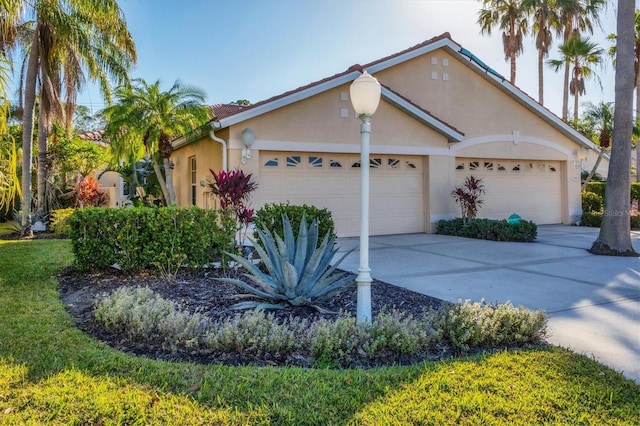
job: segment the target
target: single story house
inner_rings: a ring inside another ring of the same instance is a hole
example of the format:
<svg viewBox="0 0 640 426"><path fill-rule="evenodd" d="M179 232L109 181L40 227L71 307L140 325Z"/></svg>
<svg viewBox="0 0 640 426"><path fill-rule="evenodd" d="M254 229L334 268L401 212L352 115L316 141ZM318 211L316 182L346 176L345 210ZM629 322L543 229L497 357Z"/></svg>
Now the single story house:
<svg viewBox="0 0 640 426"><path fill-rule="evenodd" d="M370 231L371 235L426 232L435 232L438 220L460 216L460 210L450 193L470 175L483 180L486 192L478 216L503 220L514 213L540 224L573 224L581 214L580 173L586 162L598 155L591 141L496 72L445 33L408 49L364 65L355 65L343 72L252 105L216 105L211 108L215 118L201 132L174 140L174 179L178 205L214 207L215 200L206 193L210 170L239 168L253 174L258 186L250 202L254 208L273 202L307 203L332 211L338 236L359 235L360 155L360 121L353 110L349 97L349 85L365 70L378 79L382 87L381 103L371 121L370 190Z"/></svg>

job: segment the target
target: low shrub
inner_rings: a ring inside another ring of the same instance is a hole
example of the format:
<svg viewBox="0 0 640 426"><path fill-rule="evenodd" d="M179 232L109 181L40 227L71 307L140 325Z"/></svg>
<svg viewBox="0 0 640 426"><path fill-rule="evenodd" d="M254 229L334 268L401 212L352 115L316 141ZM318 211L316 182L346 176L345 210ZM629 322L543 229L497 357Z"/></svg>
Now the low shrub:
<svg viewBox="0 0 640 426"><path fill-rule="evenodd" d="M534 222L522 220L516 224L511 224L504 220L480 219L470 219L466 225L461 217L450 220L442 220L438 222L438 226L437 233L445 235L461 236L463 237L499 241L528 242L534 241L537 235L537 227Z"/></svg>
<svg viewBox="0 0 640 426"><path fill-rule="evenodd" d="M50 224L50 229L56 236L61 237L65 237L71 234L71 228L69 224L69 219L76 209L72 208L66 208L64 209L59 209L52 211L51 215Z"/></svg>
<svg viewBox="0 0 640 426"><path fill-rule="evenodd" d="M599 212L603 210L603 197L593 192L588 192L584 191L586 192L582 192L582 208L583 212Z"/></svg>
<svg viewBox="0 0 640 426"><path fill-rule="evenodd" d="M208 319L199 313L191 314L179 308L175 302L164 299L147 287L131 288L120 288L96 303L95 318L107 328L112 331L124 334L134 341L142 341L162 335L166 344L173 352L179 347L189 347L200 346L200 342L205 333L210 326Z"/></svg>
<svg viewBox="0 0 640 426"><path fill-rule="evenodd" d="M484 302L472 302L467 300L462 303L446 304L433 318L432 324L441 339L449 343L458 352L466 352L475 347L485 348L492 347L499 347L514 344L523 344L539 342L545 337L548 318L543 311L531 311L521 306L515 307L509 302L502 304L495 305Z"/></svg>
<svg viewBox="0 0 640 426"><path fill-rule="evenodd" d="M597 212L583 212L580 221L580 226L593 227L600 227L602 222L603 214L602 210ZM640 230L640 214L635 216L630 216L630 224L632 230Z"/></svg>
<svg viewBox="0 0 640 426"><path fill-rule="evenodd" d="M108 331L121 333L136 341L156 341L159 334L162 338L163 346L173 351L197 347L213 352L234 353L249 357L286 357L293 354L310 357L314 366L337 367L348 365L355 360L383 358L389 354L405 356L410 359L412 355L427 354L438 346L448 345L457 352L463 353L475 348L490 348L539 343L546 336L547 316L543 311L530 311L520 306L515 307L509 303L496 305L468 302L446 305L438 312L425 312L424 318L414 318L395 310L382 310L369 324L358 322L351 315L343 314L334 319L322 319L312 322L291 317L287 320L279 320L273 314L262 311L250 311L233 315L221 323L213 322L200 313L189 313L174 302L163 299L148 288L128 288L124 287L102 298L96 303L95 317Z"/></svg>
<svg viewBox="0 0 640 426"><path fill-rule="evenodd" d="M318 220L318 231L319 235L323 236L329 233L329 238L336 237L335 230L335 226L331 212L327 209L306 205L292 205L288 203L271 203L266 204L257 211L252 220L256 228L263 229L268 229L275 235L284 236L284 227L282 221L283 216L288 217L294 232L294 237L297 237L298 230L303 216L307 219L308 223ZM253 232L254 239L260 243L258 232Z"/></svg>
<svg viewBox="0 0 640 426"><path fill-rule="evenodd" d="M202 267L221 257L224 252L232 249L235 231L235 220L229 221L224 218L225 213L193 207L189 208L149 208L141 207L121 209L87 208L77 210L68 218L76 268L80 270L104 269L116 264L126 271L132 272L144 269L164 271L175 271L183 262L192 267Z"/></svg>

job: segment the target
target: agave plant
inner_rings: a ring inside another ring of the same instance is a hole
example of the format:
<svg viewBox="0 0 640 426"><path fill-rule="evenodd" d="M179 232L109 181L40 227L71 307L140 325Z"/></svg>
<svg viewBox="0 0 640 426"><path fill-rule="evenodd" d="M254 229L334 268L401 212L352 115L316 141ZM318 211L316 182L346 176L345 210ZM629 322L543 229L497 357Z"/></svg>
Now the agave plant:
<svg viewBox="0 0 640 426"><path fill-rule="evenodd" d="M329 238L330 232L325 235L319 247L318 243L318 223L315 219L308 229L304 215L301 221L298 236L295 240L289 218L283 215L284 238L266 229L257 229L262 246L256 244L255 248L267 272L264 272L252 262L245 258L232 253L227 254L249 271L243 275L250 281L250 284L239 279L226 278L220 280L235 284L251 293L241 295L237 298L256 297L262 301L247 301L236 304L234 308L241 309L254 308L259 309L282 309L288 305L297 306L311 306L323 312L328 312L317 304L327 301L338 294L354 281L355 275L336 272L336 268L350 252L341 257L335 264L331 265L331 261L338 250L335 246L335 237Z"/></svg>

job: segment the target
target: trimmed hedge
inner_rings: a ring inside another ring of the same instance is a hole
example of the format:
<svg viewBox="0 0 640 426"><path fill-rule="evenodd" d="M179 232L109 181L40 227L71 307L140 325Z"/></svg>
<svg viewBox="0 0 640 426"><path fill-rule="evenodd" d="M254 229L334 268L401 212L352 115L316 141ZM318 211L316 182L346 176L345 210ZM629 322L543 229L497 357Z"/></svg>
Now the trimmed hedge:
<svg viewBox="0 0 640 426"><path fill-rule="evenodd" d="M580 226L593 227L600 227L602 222L603 214L601 210L596 212L583 212L580 222ZM635 216L630 216L631 230L640 230L640 215Z"/></svg>
<svg viewBox="0 0 640 426"><path fill-rule="evenodd" d="M233 221L225 220L225 214L214 210L206 210L196 207L186 208L152 208L141 207L118 209L94 208L77 209L68 220L76 268L83 271L105 269L116 263L125 271L133 272L145 269L163 270L163 268L185 265L193 267L202 267L222 256L224 252L233 250L235 227L229 224Z"/></svg>
<svg viewBox="0 0 640 426"><path fill-rule="evenodd" d="M438 226L437 233L439 234L497 241L530 242L534 241L537 236L537 227L534 222L521 220L519 224L510 224L505 220L477 219L471 219L465 226L462 217L450 220L442 220L438 222Z"/></svg>
<svg viewBox="0 0 640 426"><path fill-rule="evenodd" d="M284 235L282 220L283 215L289 218L295 238L297 235L302 217L304 214L309 225L314 219L318 219L318 233L321 240L329 231L330 235L329 238L336 237L335 230L335 225L331 213L328 209L305 205L292 205L288 203L271 203L265 205L256 212L252 220L256 227L260 229L268 229L273 233L282 236ZM253 233L254 239L259 243L261 242L256 231Z"/></svg>
<svg viewBox="0 0 640 426"><path fill-rule="evenodd" d="M582 208L583 212L597 212L603 210L603 197L593 192L582 192Z"/></svg>
<svg viewBox="0 0 640 426"><path fill-rule="evenodd" d="M584 189L585 192L592 192L600 195L604 200L606 187L606 182L589 182ZM631 200L640 200L640 182L632 182L630 188Z"/></svg>

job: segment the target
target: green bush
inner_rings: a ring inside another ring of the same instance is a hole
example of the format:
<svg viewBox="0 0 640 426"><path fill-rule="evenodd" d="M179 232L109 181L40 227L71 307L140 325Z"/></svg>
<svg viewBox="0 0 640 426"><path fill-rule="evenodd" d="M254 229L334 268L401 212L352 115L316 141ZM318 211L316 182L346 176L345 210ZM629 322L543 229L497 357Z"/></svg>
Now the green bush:
<svg viewBox="0 0 640 426"><path fill-rule="evenodd" d="M531 311L521 306L515 307L509 302L502 304L495 305L484 302L472 302L467 299L464 303L446 304L433 318L433 327L439 333L442 340L449 342L457 352L466 352L475 347L499 347L514 344L524 344L540 342L545 336L548 318L543 311Z"/></svg>
<svg viewBox="0 0 640 426"><path fill-rule="evenodd" d="M589 182L583 190L585 192L590 192L594 193L598 195L604 199L605 195L606 187L606 182Z"/></svg>
<svg viewBox="0 0 640 426"><path fill-rule="evenodd" d="M600 227L602 222L603 212L599 211L600 212L583 212L580 222L580 226L593 227ZM635 216L630 216L631 230L640 230L640 214Z"/></svg>
<svg viewBox="0 0 640 426"><path fill-rule="evenodd" d="M294 236L296 239L302 217L305 216L309 224L316 218L318 222L318 233L322 237L329 232L329 238L336 238L335 229L335 225L330 211L325 208L320 209L314 206L304 205L292 205L288 203L272 203L266 204L257 211L253 218L253 222L257 228L270 230L274 234L284 237L284 229L282 221L283 216L288 217L294 232ZM260 244L258 233L254 232L253 237Z"/></svg>
<svg viewBox="0 0 640 426"><path fill-rule="evenodd" d="M465 225L462 218L458 218L450 220L442 220L438 222L438 226L437 233L445 235L461 236L463 237L499 241L530 242L534 241L537 235L537 227L535 223L523 220L516 224L510 224L505 220L479 219L472 219Z"/></svg>
<svg viewBox="0 0 640 426"><path fill-rule="evenodd" d="M590 182L584 189L585 192L591 192L595 193L600 196L604 199L605 195L606 186L606 182ZM640 200L640 182L632 182L630 188L631 200Z"/></svg>
<svg viewBox="0 0 640 426"><path fill-rule="evenodd" d="M51 215L50 226L51 231L53 231L56 236L60 237L69 235L71 231L69 224L69 219L76 209L72 208L66 208L64 209L59 209L52 211Z"/></svg>
<svg viewBox="0 0 640 426"><path fill-rule="evenodd" d="M199 313L192 314L175 303L164 299L147 288L121 288L104 297L96 303L95 318L110 331L124 334L135 341L154 340L159 334L164 338L165 346L173 351L191 347L207 348L213 352L234 353L252 357L271 355L285 356L293 354L310 356L314 365L339 367L350 363L353 359L384 357L389 354L410 356L427 353L441 345L448 345L458 352L466 352L475 348L491 348L538 343L546 336L547 316L543 311L531 311L521 306L515 307L509 303L496 305L470 302L447 304L439 311L425 313L423 318L415 318L395 310L382 310L369 324L358 322L351 315L343 314L334 319L325 318L312 322L295 318L283 320L263 311L251 311L231 316L225 321L215 323Z"/></svg>
<svg viewBox="0 0 640 426"><path fill-rule="evenodd" d="M230 221L225 219L222 213L212 210L206 210L195 207L187 208L149 208L141 207L120 209L88 208L76 210L68 220L71 229L70 236L75 257L75 266L80 270L104 269L116 264L126 271L132 272L144 269L159 270L174 270L183 263L193 267L201 267L210 263L232 249L235 227L228 228Z"/></svg>
<svg viewBox="0 0 640 426"><path fill-rule="evenodd" d="M603 207L603 197L593 192L588 192L584 191L586 192L582 192L582 208L583 212L597 212L602 211Z"/></svg>

